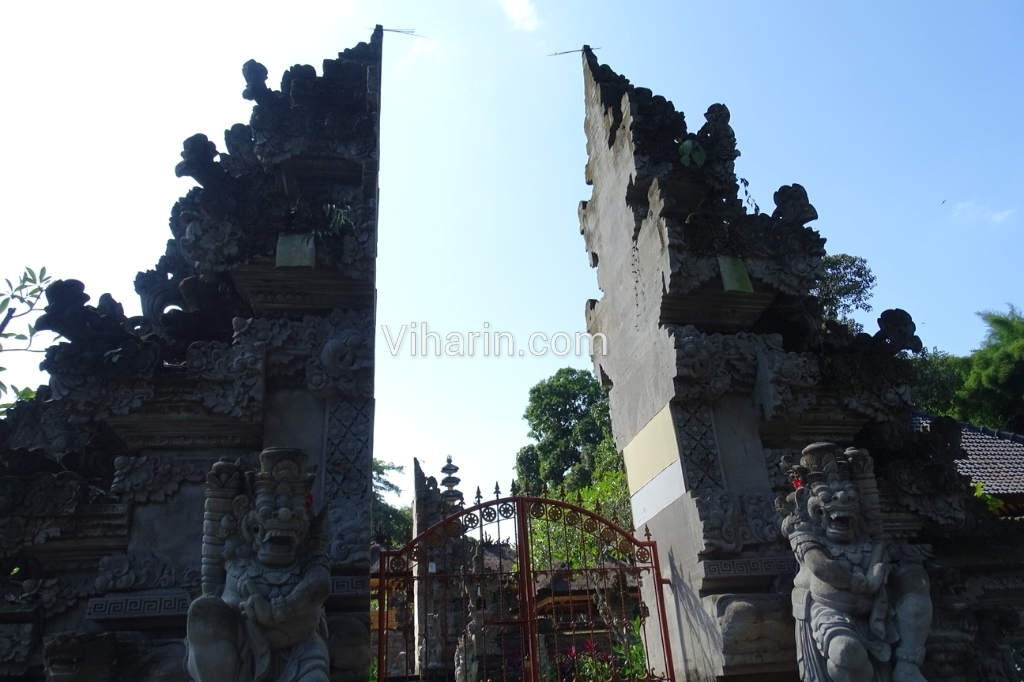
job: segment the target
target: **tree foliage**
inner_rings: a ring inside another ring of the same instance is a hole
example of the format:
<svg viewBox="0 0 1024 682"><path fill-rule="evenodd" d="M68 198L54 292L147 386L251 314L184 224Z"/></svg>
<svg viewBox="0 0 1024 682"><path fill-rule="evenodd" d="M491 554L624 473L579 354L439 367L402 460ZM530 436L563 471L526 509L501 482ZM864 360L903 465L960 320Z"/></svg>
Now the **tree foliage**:
<svg viewBox="0 0 1024 682"><path fill-rule="evenodd" d="M558 498L598 513L628 530L632 523L630 501L623 463L612 438L607 394L593 375L583 370L564 368L530 389L528 406L524 415L530 427L530 436L538 441L521 449L516 464L518 484L523 494ZM597 537L578 528L568 531L563 524L536 519L531 521L531 532L537 551L534 556L538 566L561 564L573 567L594 566L608 550ZM552 533L564 534L553 541Z"/></svg>
<svg viewBox="0 0 1024 682"><path fill-rule="evenodd" d="M607 395L593 375L587 371L570 368L563 368L530 389L528 403L524 416L529 426L528 436L537 441L522 448L517 455L516 467L519 486L525 494L540 495L545 488L574 492L591 485L595 471L621 468L621 462L612 440Z"/></svg>
<svg viewBox="0 0 1024 682"><path fill-rule="evenodd" d="M387 478L390 473L404 473L404 466L372 458L372 489L371 512L375 535L396 547L403 546L411 540L412 524L412 513L411 506L397 507L390 504L384 499L384 493L399 495L402 489Z"/></svg>
<svg viewBox="0 0 1024 682"><path fill-rule="evenodd" d="M53 280L47 275L46 268L42 267L37 271L32 268L26 268L15 283L8 279L4 280L7 288L6 292L0 293L0 352L37 352L31 346L36 336L36 330L30 319L34 319L39 313L38 309L47 285ZM36 394L32 388L9 387L5 382L0 381L0 396L8 396L16 400L29 400ZM0 403L0 417L13 405L13 401ZM5 367L0 367L0 372L5 371Z"/></svg>
<svg viewBox="0 0 1024 682"><path fill-rule="evenodd" d="M988 426L1024 433L1024 318L1016 307L1011 305L1008 314L985 310L979 314L989 328L983 346L970 355L963 371L964 384L954 400L960 418Z"/></svg>
<svg viewBox="0 0 1024 682"><path fill-rule="evenodd" d="M916 372L916 383L913 390L914 404L917 409L938 415L956 417L955 399L963 384L963 371L966 360L935 348L930 350L926 348L919 354L910 358Z"/></svg>
<svg viewBox="0 0 1024 682"><path fill-rule="evenodd" d="M872 298L876 279L864 258L845 254L831 254L824 257L824 273L817 286L811 293L817 297L823 309L824 318L841 322L850 326L856 331L862 331L862 327L849 316L855 311L871 312L872 307L868 301Z"/></svg>
<svg viewBox="0 0 1024 682"><path fill-rule="evenodd" d="M915 391L915 403L920 409L989 427L1024 433L1024 317L1016 306L1010 305L1009 312L984 311L979 313L989 330L981 347L966 357L957 357L935 350L914 360L918 375L918 385Z"/></svg>

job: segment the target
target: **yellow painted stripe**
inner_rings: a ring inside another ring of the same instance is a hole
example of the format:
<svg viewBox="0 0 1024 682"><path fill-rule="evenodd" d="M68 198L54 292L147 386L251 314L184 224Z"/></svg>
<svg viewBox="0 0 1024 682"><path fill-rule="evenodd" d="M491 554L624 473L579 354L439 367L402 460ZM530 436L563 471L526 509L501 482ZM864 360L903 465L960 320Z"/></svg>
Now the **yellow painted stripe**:
<svg viewBox="0 0 1024 682"><path fill-rule="evenodd" d="M631 497L669 465L679 461L679 448L671 411L671 404L668 404L644 427L624 449L623 454Z"/></svg>

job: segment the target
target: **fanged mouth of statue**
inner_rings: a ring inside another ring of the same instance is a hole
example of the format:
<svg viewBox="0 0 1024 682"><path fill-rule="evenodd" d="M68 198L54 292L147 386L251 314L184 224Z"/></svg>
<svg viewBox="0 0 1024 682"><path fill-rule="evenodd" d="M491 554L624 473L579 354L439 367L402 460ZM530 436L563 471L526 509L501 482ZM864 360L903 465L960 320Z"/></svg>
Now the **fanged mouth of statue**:
<svg viewBox="0 0 1024 682"><path fill-rule="evenodd" d="M77 675L82 662L81 658L71 655L65 655L48 659L47 666L53 679L57 679L64 676L73 676Z"/></svg>
<svg viewBox="0 0 1024 682"><path fill-rule="evenodd" d="M830 511L828 515L828 530L838 535L850 535L853 531L853 527L854 517L852 512L844 510L837 510L835 511Z"/></svg>
<svg viewBox="0 0 1024 682"><path fill-rule="evenodd" d="M293 555L297 547L297 536L293 531L274 529L267 529L263 536L261 544L261 551L266 554L276 556L289 556Z"/></svg>

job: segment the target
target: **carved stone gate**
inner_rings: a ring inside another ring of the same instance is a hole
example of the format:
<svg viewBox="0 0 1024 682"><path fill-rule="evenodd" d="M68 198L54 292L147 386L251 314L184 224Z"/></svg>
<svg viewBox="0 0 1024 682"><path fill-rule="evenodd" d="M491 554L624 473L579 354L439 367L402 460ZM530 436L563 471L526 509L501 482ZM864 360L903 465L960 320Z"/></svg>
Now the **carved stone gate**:
<svg viewBox="0 0 1024 682"><path fill-rule="evenodd" d="M377 595L377 679L455 680L461 682L660 679L673 680L672 664L658 653L668 651L656 542L637 538L616 524L584 508L556 500L509 496L457 510L399 549L381 551ZM653 581L656 588L654 605L641 600L641 583Z"/></svg>

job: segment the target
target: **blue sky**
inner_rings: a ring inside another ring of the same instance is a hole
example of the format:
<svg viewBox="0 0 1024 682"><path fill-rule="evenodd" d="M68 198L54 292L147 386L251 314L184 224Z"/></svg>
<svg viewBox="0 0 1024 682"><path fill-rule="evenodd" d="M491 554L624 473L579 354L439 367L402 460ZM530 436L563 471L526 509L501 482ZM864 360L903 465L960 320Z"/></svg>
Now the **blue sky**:
<svg viewBox="0 0 1024 682"><path fill-rule="evenodd" d="M546 56L589 43L614 70L676 103L694 130L712 102L728 104L742 154L736 167L763 208L781 184L805 185L829 250L865 256L876 275L875 312L899 306L912 313L925 344L963 355L978 345L985 333L976 311L1024 304L1020 280L1024 122L1024 3L647 2L630 11L623 2L510 0L412 2L172 3L157 7L123 3L9 3L0 10L0 55L5 66L5 162L0 170L5 225L0 274L13 277L24 265L44 265L57 277L82 279L93 299L109 290L131 313L139 307L131 284L137 271L151 268L165 247L170 206L191 184L173 176L183 138L202 131L220 144L223 129L248 118L240 67L250 57L265 63L274 83L291 63L314 64L369 37L373 25L415 29L422 39L386 33L384 46L377 320L393 331L414 321L439 332L512 331L521 345L531 332L582 331L584 301L601 296L578 234L577 203L587 197L580 55ZM587 357L392 357L378 335L376 456L410 467L414 455L435 475L449 453L461 467L467 496L478 482L488 494L497 478L507 491L516 450L527 442L523 413L529 388L562 366L590 367ZM28 362L4 353L5 379L22 385L41 381ZM871 330L876 314L861 316Z"/></svg>

